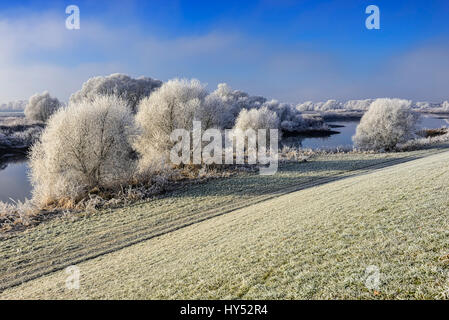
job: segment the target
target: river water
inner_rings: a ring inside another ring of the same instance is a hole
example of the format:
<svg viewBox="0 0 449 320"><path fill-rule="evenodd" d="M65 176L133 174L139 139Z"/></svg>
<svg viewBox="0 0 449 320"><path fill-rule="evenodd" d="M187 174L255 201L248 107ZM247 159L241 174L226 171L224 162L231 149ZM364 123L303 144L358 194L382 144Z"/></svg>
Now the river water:
<svg viewBox="0 0 449 320"><path fill-rule="evenodd" d="M339 121L335 122L328 122L328 125L335 126L332 130L340 133L325 137L306 137L302 136L292 137L288 138L291 145L296 137L296 144L303 148L318 149L333 149L338 147L351 148L353 147L352 136L355 134L359 121ZM421 130L425 128L430 129L445 127L449 127L449 115L441 116L423 114L418 125Z"/></svg>

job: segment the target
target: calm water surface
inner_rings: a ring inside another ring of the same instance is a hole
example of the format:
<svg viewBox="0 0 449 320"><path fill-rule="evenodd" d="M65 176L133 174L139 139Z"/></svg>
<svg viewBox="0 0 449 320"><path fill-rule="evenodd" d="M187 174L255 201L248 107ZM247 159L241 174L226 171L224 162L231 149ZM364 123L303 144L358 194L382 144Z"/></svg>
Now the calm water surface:
<svg viewBox="0 0 449 320"><path fill-rule="evenodd" d="M26 197L30 198L31 190L32 189L29 181L27 173L29 169L26 159L23 159L19 161L4 162L0 164L0 201L11 203L13 202L11 199L15 201L23 201Z"/></svg>
<svg viewBox="0 0 449 320"><path fill-rule="evenodd" d="M26 198L30 198L31 192L31 186L28 177L29 168L26 159L12 161L0 162L0 201L12 203L11 199L23 201ZM339 126L332 129L340 133L323 138L319 137L304 137L298 136L286 138L283 142L289 145L300 146L304 148L319 149L317 148L326 149L340 147L352 147L352 137L355 133L359 121L341 121L337 122L329 122L329 124ZM420 128L434 128L449 127L449 116L443 117L432 115L424 115L420 124Z"/></svg>
<svg viewBox="0 0 449 320"><path fill-rule="evenodd" d="M339 134L334 134L328 137L319 138L315 137L292 137L288 138L288 144L292 145L293 144L299 145L303 148L320 149L331 149L339 147L347 147L351 148L353 146L352 137L355 133L359 121L340 121L336 122L328 122L329 125L339 126L331 130L339 132ZM434 128L449 127L449 116L426 115L422 115L419 125L419 128L426 128L430 129Z"/></svg>

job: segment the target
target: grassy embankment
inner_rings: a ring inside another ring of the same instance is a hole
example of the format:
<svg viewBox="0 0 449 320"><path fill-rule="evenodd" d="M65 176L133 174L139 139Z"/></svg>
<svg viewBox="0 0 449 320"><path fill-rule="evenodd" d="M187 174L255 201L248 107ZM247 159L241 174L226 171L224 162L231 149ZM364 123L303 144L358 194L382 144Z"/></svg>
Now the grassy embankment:
<svg viewBox="0 0 449 320"><path fill-rule="evenodd" d="M447 267L449 248L449 199L449 152L379 170L375 170L435 152L427 151L391 154L343 154L318 157L308 162L286 164L276 176L243 175L192 186L185 190L179 190L155 200L120 209L55 220L1 240L0 259L0 284L4 290L0 298L298 298L436 298L448 287ZM62 270L50 273L76 262L82 271L81 289L76 292L65 289L66 274ZM364 284L365 268L374 264L380 268L382 284L376 296ZM32 278L37 278L13 288L7 288Z"/></svg>

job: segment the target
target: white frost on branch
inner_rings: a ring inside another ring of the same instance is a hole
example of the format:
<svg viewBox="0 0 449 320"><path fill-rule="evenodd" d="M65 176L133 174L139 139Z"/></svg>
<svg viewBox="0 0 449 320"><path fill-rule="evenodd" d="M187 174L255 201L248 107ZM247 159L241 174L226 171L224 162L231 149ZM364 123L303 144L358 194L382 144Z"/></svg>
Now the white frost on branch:
<svg viewBox="0 0 449 320"><path fill-rule="evenodd" d="M411 109L411 101L399 99L385 99L376 99L371 105L369 109L362 118L356 130L353 140L356 147L365 150L384 150L389 151L393 150L398 144L407 142L415 136L416 129L416 125L419 119L419 115Z"/></svg>
<svg viewBox="0 0 449 320"><path fill-rule="evenodd" d="M26 118L33 121L37 121L46 122L50 117L54 113L62 106L62 103L56 98L51 97L47 90L41 94L36 94L30 97L30 98L24 112Z"/></svg>
<svg viewBox="0 0 449 320"><path fill-rule="evenodd" d="M122 184L127 184L134 171L135 162L132 155L132 140L137 134L133 116L127 102L115 96L98 96L90 102L86 101L71 104L66 108L61 109L51 117L38 142L33 145L30 158L31 180L34 187L33 194L33 200L43 206L57 200L66 200L72 203L75 202L93 187L104 188L114 188Z"/></svg>
<svg viewBox="0 0 449 320"><path fill-rule="evenodd" d="M201 121L203 131L210 128L222 129L222 126L224 105L221 99L214 95L208 95L205 85L196 80L174 79L165 83L148 97L143 99L139 105L136 120L141 130L141 134L135 143L135 147L140 155L140 168L145 171L149 169L155 162L167 156L169 151L174 144L170 139L171 133L176 129L192 130L193 121Z"/></svg>
<svg viewBox="0 0 449 320"><path fill-rule="evenodd" d="M152 91L158 88L162 85L162 82L148 77L142 77L135 79L123 74L116 73L108 76L99 76L91 78L84 83L79 91L71 95L69 103L78 103L83 100L93 101L98 95L115 95L125 100L129 105L132 111L135 112L138 104L144 97L148 97Z"/></svg>
<svg viewBox="0 0 449 320"><path fill-rule="evenodd" d="M259 96L251 96L247 93L237 90L232 90L227 84L223 83L218 85L218 88L210 94L219 98L224 103L224 108L222 112L223 116L221 122L223 128L232 128L236 123L237 118L244 109L248 110L266 108L276 113L279 120L279 130L290 132L299 132L310 129L322 128L325 129L322 122L311 118L305 119L302 115L301 111L297 110L293 105L286 103L282 103L276 100L272 100L268 101L266 98Z"/></svg>

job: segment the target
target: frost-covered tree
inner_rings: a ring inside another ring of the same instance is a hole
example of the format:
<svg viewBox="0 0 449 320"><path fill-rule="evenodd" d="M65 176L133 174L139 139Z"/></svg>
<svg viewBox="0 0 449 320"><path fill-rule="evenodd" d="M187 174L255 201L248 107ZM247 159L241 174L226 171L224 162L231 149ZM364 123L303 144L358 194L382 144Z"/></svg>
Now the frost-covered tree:
<svg viewBox="0 0 449 320"><path fill-rule="evenodd" d="M46 122L54 112L58 110L62 105L60 101L56 98L51 97L49 93L46 91L41 94L36 94L30 97L30 98L24 112L27 119L31 120L38 121Z"/></svg>
<svg viewBox="0 0 449 320"><path fill-rule="evenodd" d="M344 104L339 101L331 99L332 100L328 100L321 105L320 109L323 111L337 110L341 110L344 109Z"/></svg>
<svg viewBox="0 0 449 320"><path fill-rule="evenodd" d="M223 128L229 129L233 127L237 118L237 117L242 109L247 109L260 108L267 100L266 98L258 96L251 96L247 93L238 90L234 90L225 83L220 83L215 91L211 93L211 96L215 96L223 102L222 109L221 123Z"/></svg>
<svg viewBox="0 0 449 320"><path fill-rule="evenodd" d="M449 112L449 101L444 101L441 106L442 110L445 112Z"/></svg>
<svg viewBox="0 0 449 320"><path fill-rule="evenodd" d="M368 110L371 104L374 100L375 99L365 99L363 100L349 100L344 103L344 109L347 110L359 110L364 111Z"/></svg>
<svg viewBox="0 0 449 320"><path fill-rule="evenodd" d="M239 129L244 132L249 129L253 129L256 131L259 129L278 129L280 125L279 118L276 112L272 111L265 106L259 109L249 109L251 110L244 109L239 113L234 129Z"/></svg>
<svg viewBox="0 0 449 320"><path fill-rule="evenodd" d="M238 149L242 147L247 150L253 150L259 142L264 143L263 147L267 147L270 142L270 129L279 129L280 123L279 118L276 112L272 111L265 106L258 109L254 108L249 110L243 109L238 116L233 130L233 134L237 148ZM265 130L266 138L266 142L258 141L258 130ZM250 138L252 134L248 135L252 128L254 135L253 137L256 141ZM279 133L277 138L280 138Z"/></svg>
<svg viewBox="0 0 449 320"><path fill-rule="evenodd" d="M414 136L416 129L416 125L419 118L418 114L412 111L411 106L411 101L398 99L385 99L376 99L362 118L357 128L355 136L353 138L354 143L357 148L371 150L384 150L388 151L394 149L398 143L403 143L410 139Z"/></svg>
<svg viewBox="0 0 449 320"><path fill-rule="evenodd" d="M433 107L432 106L429 102L416 102L412 104L412 108L416 110L421 111L427 110Z"/></svg>
<svg viewBox="0 0 449 320"><path fill-rule="evenodd" d="M316 103L309 101L305 102L301 104L297 105L296 109L300 111L324 111L339 110L344 109L344 104L336 100L328 100L324 102L316 102Z"/></svg>
<svg viewBox="0 0 449 320"><path fill-rule="evenodd" d="M165 83L148 97L142 100L139 105L136 120L141 130L141 134L135 143L135 147L141 157L141 168L146 169L155 158L166 156L174 144L170 140L171 133L176 129L181 129L192 130L192 125L194 120L201 121L203 130L210 128L220 128L220 123L221 109L223 108L222 101L215 96L209 96L205 86L195 79L191 80L181 79L174 79Z"/></svg>
<svg viewBox="0 0 449 320"><path fill-rule="evenodd" d="M412 106L412 108L420 112L442 113L446 113L449 112L449 101L444 101L441 103L419 102L414 102Z"/></svg>
<svg viewBox="0 0 449 320"><path fill-rule="evenodd" d="M223 128L231 128L235 126L237 117L243 109L244 110L259 109L264 107L276 113L280 122L280 130L291 132L297 132L305 130L311 124L310 121L305 121L300 111L290 104L278 102L277 100L272 100L268 101L266 98L258 96L251 96L243 91L233 90L226 84L222 83L217 88L211 95L219 98L223 102L221 122Z"/></svg>
<svg viewBox="0 0 449 320"><path fill-rule="evenodd" d="M316 102L308 101L297 105L296 109L300 111L316 111L323 112L328 111L361 110L367 110L372 102L374 101L373 99L355 100L349 100L344 103L333 99L322 102Z"/></svg>
<svg viewBox="0 0 449 320"><path fill-rule="evenodd" d="M123 74L116 73L108 76L99 76L91 78L84 83L81 90L71 95L69 102L72 103L76 103L86 99L90 101L94 100L99 95L116 95L127 101L127 102L131 108L132 112L136 112L137 105L144 97L148 97L151 93L153 91L161 86L163 82L147 77L142 77L135 79Z"/></svg>
<svg viewBox="0 0 449 320"><path fill-rule="evenodd" d="M311 101L306 101L306 102L298 104L296 107L297 110L302 112L307 111L315 111L315 104Z"/></svg>
<svg viewBox="0 0 449 320"><path fill-rule="evenodd" d="M90 101L82 101L78 103L73 103L57 112L50 120L39 141L32 147L30 164L31 170L31 180L34 187L33 198L41 205L46 205L52 202L63 200L75 201L81 197L93 187L106 188L112 188L127 181L133 173L134 163L132 152L132 139L137 134L134 119L127 102L115 96L100 96Z"/></svg>
<svg viewBox="0 0 449 320"><path fill-rule="evenodd" d="M266 107L268 109L276 113L280 123L280 129L284 132L300 132L306 130L323 128L323 123L320 121L314 121L311 119L304 119L301 112L292 105L287 103L281 103L276 100L272 100L266 102L262 104L262 108Z"/></svg>

